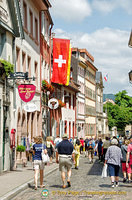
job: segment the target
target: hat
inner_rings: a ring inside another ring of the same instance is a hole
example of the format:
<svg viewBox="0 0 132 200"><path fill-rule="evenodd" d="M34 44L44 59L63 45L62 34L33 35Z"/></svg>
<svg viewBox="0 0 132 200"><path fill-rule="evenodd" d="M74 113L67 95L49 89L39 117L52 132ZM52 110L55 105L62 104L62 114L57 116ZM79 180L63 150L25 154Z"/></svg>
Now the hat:
<svg viewBox="0 0 132 200"><path fill-rule="evenodd" d="M68 138L67 134L65 134L67 133L63 134L62 138Z"/></svg>
<svg viewBox="0 0 132 200"><path fill-rule="evenodd" d="M116 139L112 139L111 142L112 145L117 145L118 144L118 140Z"/></svg>

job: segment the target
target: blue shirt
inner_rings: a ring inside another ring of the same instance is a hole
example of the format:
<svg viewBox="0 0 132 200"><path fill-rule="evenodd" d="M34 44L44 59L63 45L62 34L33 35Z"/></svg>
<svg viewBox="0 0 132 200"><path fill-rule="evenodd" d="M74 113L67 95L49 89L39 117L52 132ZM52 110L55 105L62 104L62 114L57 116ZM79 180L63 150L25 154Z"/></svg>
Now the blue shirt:
<svg viewBox="0 0 132 200"><path fill-rule="evenodd" d="M73 149L74 149L73 144L68 141L68 139L66 140L64 140L57 145L57 149L59 154L64 155L72 155Z"/></svg>
<svg viewBox="0 0 132 200"><path fill-rule="evenodd" d="M42 152L42 150L46 149L46 146L43 144L34 144L33 147L34 152L35 150L34 160L42 160L41 154Z"/></svg>

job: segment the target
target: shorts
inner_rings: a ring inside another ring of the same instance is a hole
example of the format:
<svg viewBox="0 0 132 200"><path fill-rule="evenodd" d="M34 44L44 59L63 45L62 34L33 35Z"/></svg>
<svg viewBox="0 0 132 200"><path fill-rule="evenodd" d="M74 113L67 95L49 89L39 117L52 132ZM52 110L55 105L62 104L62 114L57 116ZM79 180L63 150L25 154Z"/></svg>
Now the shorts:
<svg viewBox="0 0 132 200"><path fill-rule="evenodd" d="M45 165L44 164L42 161L43 160L34 160L33 165L35 170L39 170L37 169L43 170Z"/></svg>
<svg viewBox="0 0 132 200"><path fill-rule="evenodd" d="M72 165L72 158L68 157L69 158L65 157L59 157L59 171L65 172L66 170L69 171L71 169Z"/></svg>
<svg viewBox="0 0 132 200"><path fill-rule="evenodd" d="M127 163L122 163L122 171L125 172L130 173L131 175L132 172L130 163L128 163L129 167L127 169L126 164Z"/></svg>
<svg viewBox="0 0 132 200"><path fill-rule="evenodd" d="M119 176L119 172L120 166L119 165L115 165L111 164L108 163L109 176L111 177L112 176Z"/></svg>

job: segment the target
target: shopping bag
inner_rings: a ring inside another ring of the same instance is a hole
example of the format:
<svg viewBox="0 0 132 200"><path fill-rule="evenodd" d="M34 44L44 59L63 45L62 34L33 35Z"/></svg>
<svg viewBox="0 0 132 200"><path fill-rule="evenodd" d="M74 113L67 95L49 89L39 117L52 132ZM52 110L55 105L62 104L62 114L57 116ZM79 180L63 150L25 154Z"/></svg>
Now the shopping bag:
<svg viewBox="0 0 132 200"><path fill-rule="evenodd" d="M42 158L42 162L44 163L48 163L50 160L49 156L47 155L49 154L45 154L43 150L41 154Z"/></svg>
<svg viewBox="0 0 132 200"><path fill-rule="evenodd" d="M102 170L102 175L101 176L102 178L106 178L107 176L107 164L105 164Z"/></svg>

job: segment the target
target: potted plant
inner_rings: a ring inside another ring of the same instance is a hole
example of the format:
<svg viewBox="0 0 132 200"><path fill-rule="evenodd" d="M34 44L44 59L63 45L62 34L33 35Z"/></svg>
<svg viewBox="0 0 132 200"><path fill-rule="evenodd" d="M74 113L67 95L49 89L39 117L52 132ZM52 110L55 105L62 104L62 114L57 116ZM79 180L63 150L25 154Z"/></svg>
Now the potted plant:
<svg viewBox="0 0 132 200"><path fill-rule="evenodd" d="M10 73L13 73L14 71L14 65L7 61L3 59L0 59L0 72L1 70L0 77L1 75L2 79L5 79L5 77L8 77Z"/></svg>
<svg viewBox="0 0 132 200"><path fill-rule="evenodd" d="M51 92L52 94L54 90L54 89L52 85L47 82L46 80L42 80L42 90L46 90Z"/></svg>
<svg viewBox="0 0 132 200"><path fill-rule="evenodd" d="M22 152L25 152L26 148L26 147L22 145L18 145L16 148L16 151L20 154L18 155L17 156L18 160L17 158L18 162L17 163L17 168L21 168L20 169L23 167L22 156Z"/></svg>

